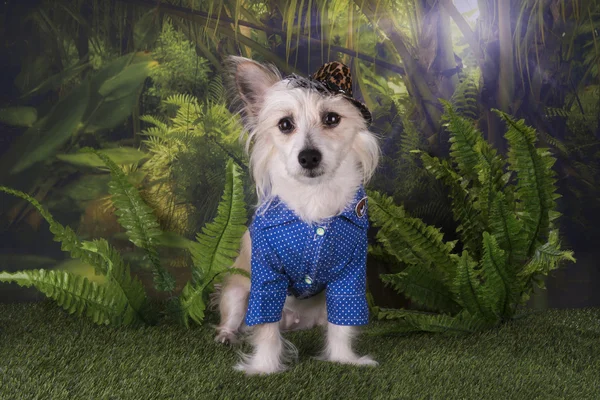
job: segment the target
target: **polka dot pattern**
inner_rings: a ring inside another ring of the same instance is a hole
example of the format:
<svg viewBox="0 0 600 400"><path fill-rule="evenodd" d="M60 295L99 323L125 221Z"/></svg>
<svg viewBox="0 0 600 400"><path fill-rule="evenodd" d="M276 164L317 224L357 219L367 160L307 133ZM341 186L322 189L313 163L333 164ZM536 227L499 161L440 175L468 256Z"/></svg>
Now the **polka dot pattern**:
<svg viewBox="0 0 600 400"><path fill-rule="evenodd" d="M365 325L368 321L368 308L366 300L366 263L368 218L365 192L362 186L357 192L353 202L339 215L322 221L318 224L308 224L303 221L278 198L258 211L249 227L252 240L251 277L251 289L245 321L248 326L280 321L286 296L293 295L299 298L308 298L325 290L329 323L340 325ZM361 209L357 213L357 204Z"/></svg>

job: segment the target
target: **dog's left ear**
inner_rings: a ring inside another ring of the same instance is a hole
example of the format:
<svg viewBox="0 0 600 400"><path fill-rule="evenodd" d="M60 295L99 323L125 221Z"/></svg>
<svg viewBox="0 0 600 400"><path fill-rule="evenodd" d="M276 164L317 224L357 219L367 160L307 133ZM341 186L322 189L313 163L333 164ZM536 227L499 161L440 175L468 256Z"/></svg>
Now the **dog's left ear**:
<svg viewBox="0 0 600 400"><path fill-rule="evenodd" d="M227 64L231 79L241 100L243 101L245 110L249 116L254 117L257 115L262 105L266 91L277 82L281 80L282 78L279 72L275 67L263 65L248 58L233 56L227 58Z"/></svg>

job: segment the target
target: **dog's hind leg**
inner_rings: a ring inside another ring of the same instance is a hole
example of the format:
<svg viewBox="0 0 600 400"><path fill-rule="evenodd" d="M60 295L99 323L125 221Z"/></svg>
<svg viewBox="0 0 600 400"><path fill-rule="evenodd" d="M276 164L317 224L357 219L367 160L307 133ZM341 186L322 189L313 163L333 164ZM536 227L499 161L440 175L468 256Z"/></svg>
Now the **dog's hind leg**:
<svg viewBox="0 0 600 400"><path fill-rule="evenodd" d="M242 324L247 310L250 287L250 280L245 276L238 274L232 274L226 278L218 295L217 298L221 320L217 328L217 333L215 340L222 343L233 343L237 342L237 334ZM233 267L245 270L250 274L251 246L251 242L248 230L242 238L242 244L240 254L234 263Z"/></svg>

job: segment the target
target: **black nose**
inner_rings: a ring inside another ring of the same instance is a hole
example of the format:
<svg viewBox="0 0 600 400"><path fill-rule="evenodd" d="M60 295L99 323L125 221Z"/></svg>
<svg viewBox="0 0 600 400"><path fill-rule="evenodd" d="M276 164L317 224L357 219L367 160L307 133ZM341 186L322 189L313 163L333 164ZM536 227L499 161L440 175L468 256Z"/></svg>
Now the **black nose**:
<svg viewBox="0 0 600 400"><path fill-rule="evenodd" d="M298 160L301 166L306 169L311 170L319 166L322 157L321 153L315 149L307 149L300 152L298 156Z"/></svg>

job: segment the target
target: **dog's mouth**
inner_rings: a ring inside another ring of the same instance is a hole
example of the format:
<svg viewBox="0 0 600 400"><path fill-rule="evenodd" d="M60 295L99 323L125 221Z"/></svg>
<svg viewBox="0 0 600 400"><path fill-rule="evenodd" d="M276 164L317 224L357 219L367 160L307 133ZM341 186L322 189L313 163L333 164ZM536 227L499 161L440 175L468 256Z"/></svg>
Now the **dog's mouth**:
<svg viewBox="0 0 600 400"><path fill-rule="evenodd" d="M309 170L305 170L302 172L302 176L310 178L317 178L324 175L324 171L322 168L318 168L318 169Z"/></svg>

